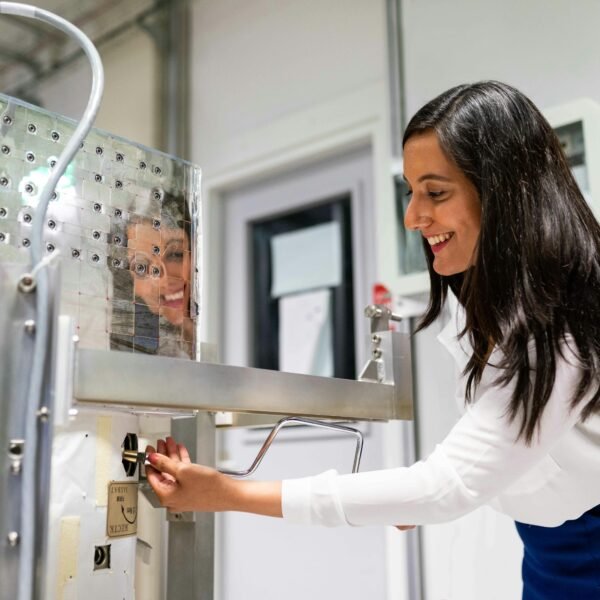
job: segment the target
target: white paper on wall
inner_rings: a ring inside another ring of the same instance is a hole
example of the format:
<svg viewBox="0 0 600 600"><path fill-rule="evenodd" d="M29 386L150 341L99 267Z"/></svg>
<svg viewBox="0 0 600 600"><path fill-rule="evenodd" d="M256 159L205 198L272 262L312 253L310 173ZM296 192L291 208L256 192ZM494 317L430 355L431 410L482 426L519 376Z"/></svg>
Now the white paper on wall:
<svg viewBox="0 0 600 600"><path fill-rule="evenodd" d="M342 282L341 234L339 223L331 222L273 236L271 240L272 269L272 283L271 294L273 298L310 289L329 287L335 287Z"/></svg>
<svg viewBox="0 0 600 600"><path fill-rule="evenodd" d="M331 293L329 289L316 290L282 297L279 300L279 367L281 371L324 376L333 376L333 357L332 326L330 313Z"/></svg>

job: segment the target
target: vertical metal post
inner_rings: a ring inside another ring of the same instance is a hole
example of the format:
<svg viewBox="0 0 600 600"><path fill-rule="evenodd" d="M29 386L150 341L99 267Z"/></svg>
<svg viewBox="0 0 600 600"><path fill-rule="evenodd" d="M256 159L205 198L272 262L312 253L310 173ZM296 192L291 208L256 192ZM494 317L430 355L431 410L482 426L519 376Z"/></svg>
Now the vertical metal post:
<svg viewBox="0 0 600 600"><path fill-rule="evenodd" d="M213 513L167 513L169 521L167 572L167 598L181 600L213 600L214 590L214 561L215 519ZM192 417L179 417L171 419L171 432L174 438L186 445L194 462L210 466L215 466L215 430L214 418L212 414L202 412Z"/></svg>

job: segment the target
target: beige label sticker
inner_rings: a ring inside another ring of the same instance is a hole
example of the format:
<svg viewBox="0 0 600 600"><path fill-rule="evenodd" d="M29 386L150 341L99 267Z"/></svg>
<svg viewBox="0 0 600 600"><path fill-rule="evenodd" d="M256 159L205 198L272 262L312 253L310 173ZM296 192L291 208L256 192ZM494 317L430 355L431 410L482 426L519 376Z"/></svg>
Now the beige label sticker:
<svg viewBox="0 0 600 600"><path fill-rule="evenodd" d="M138 485L134 482L113 482L109 482L108 489L107 532L107 537L118 537L137 534L138 495Z"/></svg>

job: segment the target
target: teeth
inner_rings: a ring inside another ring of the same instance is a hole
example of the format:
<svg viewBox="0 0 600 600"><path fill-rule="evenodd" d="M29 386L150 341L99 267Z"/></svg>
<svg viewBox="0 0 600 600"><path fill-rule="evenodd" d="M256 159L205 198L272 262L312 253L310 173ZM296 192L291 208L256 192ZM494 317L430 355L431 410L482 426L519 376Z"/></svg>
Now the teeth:
<svg viewBox="0 0 600 600"><path fill-rule="evenodd" d="M164 297L167 302L169 302L179 300L183 298L183 290L179 290L181 291L171 294L165 294Z"/></svg>
<svg viewBox="0 0 600 600"><path fill-rule="evenodd" d="M450 233L443 233L443 234L432 236L427 238L428 241L431 246L436 245L449 239L454 234Z"/></svg>

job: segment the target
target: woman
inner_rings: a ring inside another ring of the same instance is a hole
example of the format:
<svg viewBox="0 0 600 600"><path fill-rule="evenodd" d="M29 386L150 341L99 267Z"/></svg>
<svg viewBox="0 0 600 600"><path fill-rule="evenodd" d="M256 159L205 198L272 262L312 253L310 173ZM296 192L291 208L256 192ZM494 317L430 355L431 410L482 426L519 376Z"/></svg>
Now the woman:
<svg viewBox="0 0 600 600"><path fill-rule="evenodd" d="M164 505L172 509L212 511L235 510L284 517L292 521L330 525L423 524L453 520L487 502L515 519L525 546L523 571L525 599L600 598L600 228L577 188L555 134L534 105L517 90L495 81L455 87L424 106L410 121L404 137L404 169L411 196L405 218L406 227L422 232L431 281L430 305L419 326L425 328L437 318L450 290L458 297L460 309L439 337L459 363L463 374L458 387L467 407L463 417L429 458L410 467L342 476L330 471L316 477L280 482L245 482L232 480L208 468L190 464L187 451L169 438L158 443L158 454L150 446L149 480Z"/></svg>

